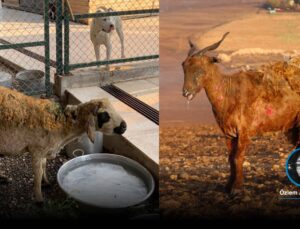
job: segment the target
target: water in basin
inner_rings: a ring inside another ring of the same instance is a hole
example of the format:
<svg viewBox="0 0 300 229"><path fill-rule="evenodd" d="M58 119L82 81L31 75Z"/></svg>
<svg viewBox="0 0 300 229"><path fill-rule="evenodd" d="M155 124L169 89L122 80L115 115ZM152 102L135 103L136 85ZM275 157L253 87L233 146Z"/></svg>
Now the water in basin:
<svg viewBox="0 0 300 229"><path fill-rule="evenodd" d="M97 162L93 163L89 163L73 169L66 174L63 181L65 189L76 199L88 204L105 208L119 208L131 206L139 202L145 198L148 192L147 187L143 180L132 172L119 165L108 163L102 163Z"/></svg>

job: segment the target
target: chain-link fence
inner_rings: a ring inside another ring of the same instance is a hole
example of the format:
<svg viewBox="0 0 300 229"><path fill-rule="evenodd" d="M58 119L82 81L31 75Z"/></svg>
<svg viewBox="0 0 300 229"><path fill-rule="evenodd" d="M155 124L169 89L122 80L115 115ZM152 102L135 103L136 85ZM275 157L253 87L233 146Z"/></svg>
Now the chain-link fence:
<svg viewBox="0 0 300 229"><path fill-rule="evenodd" d="M58 16L57 32L58 36L57 44L64 44L63 51L57 47L58 52L57 55L58 73L63 73L67 74L73 69L96 66L109 65L119 65L124 63L140 61L146 61L159 58L159 0L91 0L87 1L69 0L70 8L74 15L73 22L68 8L60 5L58 0L56 12ZM64 36L59 37L59 33L63 34L60 18L64 20ZM59 16L60 11L63 15Z"/></svg>
<svg viewBox="0 0 300 229"><path fill-rule="evenodd" d="M50 96L51 89L50 91L49 40L49 19L48 15L49 7L49 0L2 0L0 7L0 85L11 87L30 95L45 93ZM34 70L29 72L23 70Z"/></svg>
<svg viewBox="0 0 300 229"><path fill-rule="evenodd" d="M38 0L1 0L2 5L0 9L0 85L7 85L30 95L46 93L50 96L51 90L50 81L54 82L55 73L62 74L78 68L107 65L119 65L124 63L151 60L159 57L159 0ZM75 18L72 18L68 9L65 5L68 1ZM107 50L111 51L107 62ZM91 33L96 34L96 38L92 39ZM93 22L97 25L91 31ZM120 33L124 34L122 39L119 38ZM28 73L23 70L33 70ZM98 47L100 52L97 58ZM117 22L119 17L121 22Z"/></svg>

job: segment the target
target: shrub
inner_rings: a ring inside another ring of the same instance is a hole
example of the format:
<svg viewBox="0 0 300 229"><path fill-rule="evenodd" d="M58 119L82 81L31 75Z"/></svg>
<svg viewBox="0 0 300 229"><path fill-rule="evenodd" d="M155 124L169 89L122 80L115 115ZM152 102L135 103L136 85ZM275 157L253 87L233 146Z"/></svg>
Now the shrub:
<svg viewBox="0 0 300 229"><path fill-rule="evenodd" d="M273 8L281 8L285 9L290 8L294 8L295 6L295 4L292 7L291 2L291 0L267 0L267 5L272 7ZM296 1L293 2L295 3L300 3L300 0L298 0Z"/></svg>

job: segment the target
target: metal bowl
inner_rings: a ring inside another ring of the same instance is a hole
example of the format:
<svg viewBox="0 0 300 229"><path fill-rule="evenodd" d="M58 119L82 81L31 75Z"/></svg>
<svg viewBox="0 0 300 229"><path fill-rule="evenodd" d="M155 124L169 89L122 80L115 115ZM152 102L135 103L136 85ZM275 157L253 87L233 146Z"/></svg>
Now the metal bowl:
<svg viewBox="0 0 300 229"><path fill-rule="evenodd" d="M0 71L0 86L11 88L12 86L13 79L12 75L11 75L8 73Z"/></svg>
<svg viewBox="0 0 300 229"><path fill-rule="evenodd" d="M122 209L138 205L147 200L153 193L155 184L152 175L142 166L138 163L128 158L119 155L109 154L89 154L72 159L63 165L58 171L57 178L59 185L65 193L80 203L89 206L101 209Z"/></svg>
<svg viewBox="0 0 300 229"><path fill-rule="evenodd" d="M35 92L41 92L45 90L45 74L43 71L37 70L26 70L19 72L16 76L15 82L14 83L14 87L18 90L22 92L28 93Z"/></svg>

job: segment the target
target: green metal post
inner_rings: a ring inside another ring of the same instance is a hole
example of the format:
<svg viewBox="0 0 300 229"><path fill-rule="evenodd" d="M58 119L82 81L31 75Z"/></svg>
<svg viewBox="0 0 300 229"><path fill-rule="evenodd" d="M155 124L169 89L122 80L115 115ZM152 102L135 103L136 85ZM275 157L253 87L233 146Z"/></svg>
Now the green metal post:
<svg viewBox="0 0 300 229"><path fill-rule="evenodd" d="M69 74L69 40L70 24L70 20L68 11L66 5L64 8L64 42L64 73L65 75Z"/></svg>
<svg viewBox="0 0 300 229"><path fill-rule="evenodd" d="M56 26L56 56L57 66L56 73L59 75L63 74L63 48L62 50L63 44L63 20L62 7L63 5L62 0L57 0L56 3Z"/></svg>
<svg viewBox="0 0 300 229"><path fill-rule="evenodd" d="M48 13L49 9L49 0L45 0L44 3L44 31L45 49L45 77L46 95L48 97L50 97L52 93L50 81L50 34L49 15Z"/></svg>

